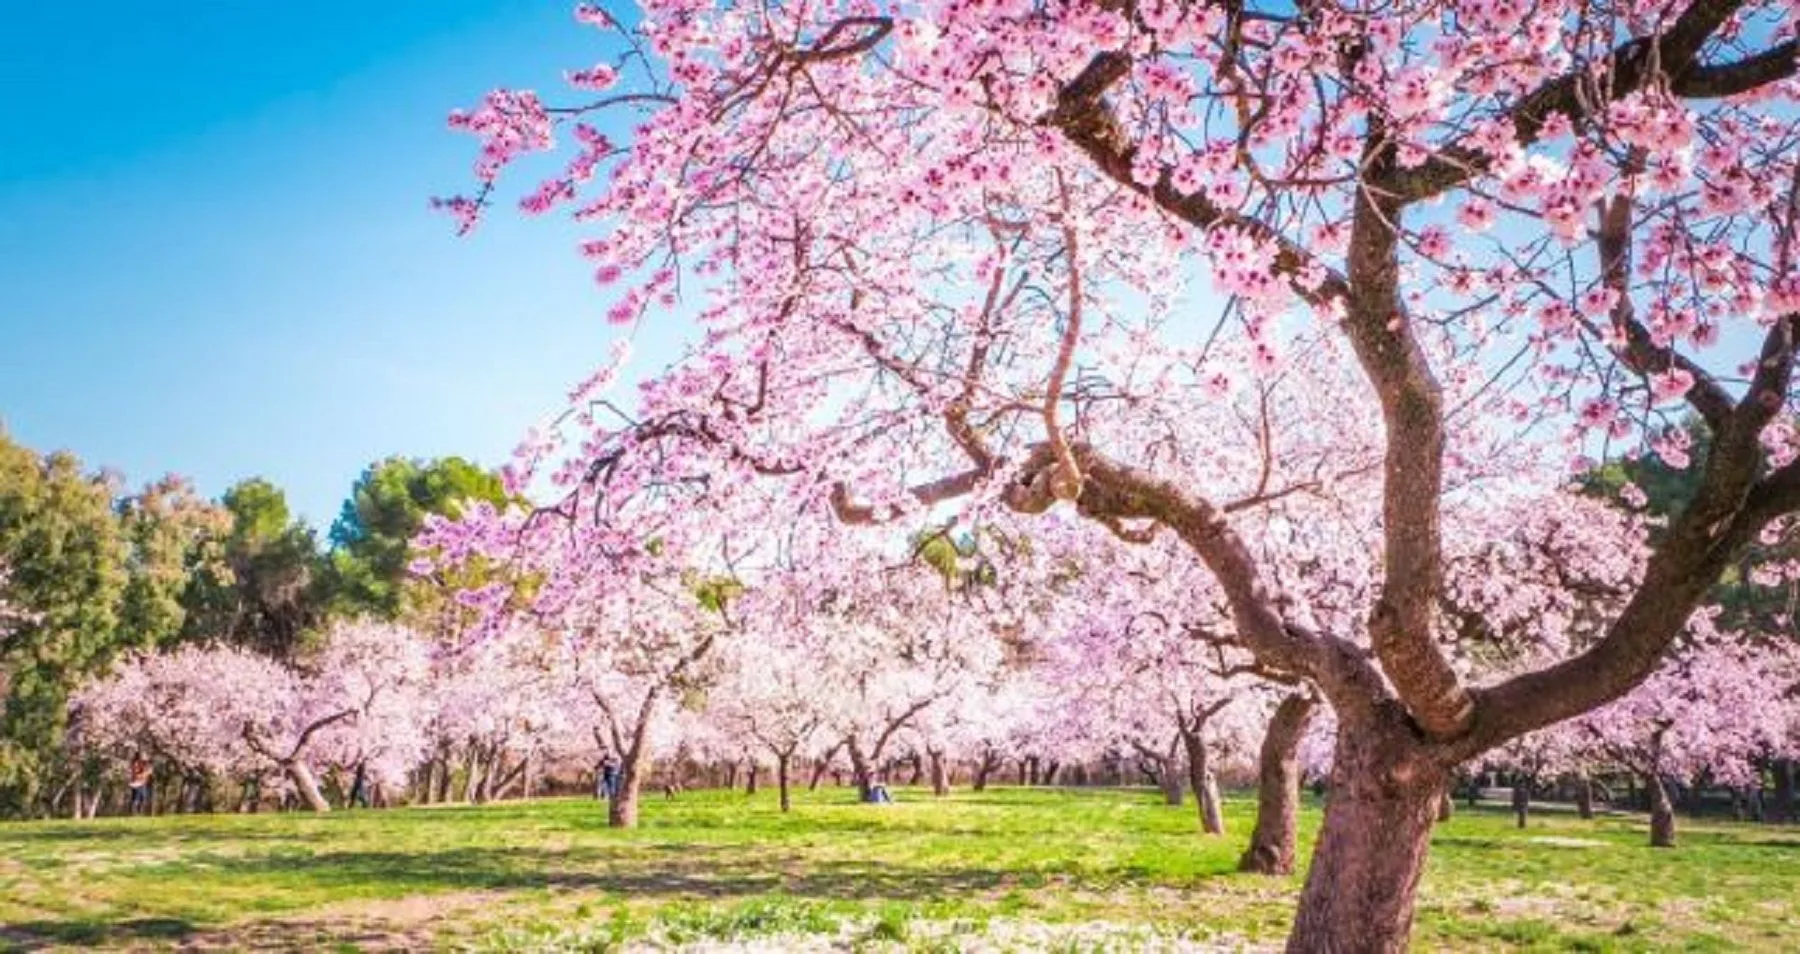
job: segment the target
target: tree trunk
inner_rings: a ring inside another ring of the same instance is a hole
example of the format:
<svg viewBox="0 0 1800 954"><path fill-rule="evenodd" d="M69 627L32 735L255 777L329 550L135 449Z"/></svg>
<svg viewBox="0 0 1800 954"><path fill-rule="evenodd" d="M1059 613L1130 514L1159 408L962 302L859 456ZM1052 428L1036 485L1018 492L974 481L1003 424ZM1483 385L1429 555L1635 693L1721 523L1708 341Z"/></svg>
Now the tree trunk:
<svg viewBox="0 0 1800 954"><path fill-rule="evenodd" d="M997 760L990 754L984 754L977 765L971 785L972 789L977 792L985 792L989 776L997 764Z"/></svg>
<svg viewBox="0 0 1800 954"><path fill-rule="evenodd" d="M463 790L462 801L469 803L474 803L478 778L481 772L481 760L477 753L471 752L467 762L467 772Z"/></svg>
<svg viewBox="0 0 1800 954"><path fill-rule="evenodd" d="M1161 760L1158 764L1157 780L1167 806L1178 807L1183 804L1183 787L1180 775L1175 768L1173 758Z"/></svg>
<svg viewBox="0 0 1800 954"><path fill-rule="evenodd" d="M816 791L821 783L823 777L827 772L830 766L829 760L821 759L815 762L808 785L808 791Z"/></svg>
<svg viewBox="0 0 1800 954"><path fill-rule="evenodd" d="M791 810L789 771L791 757L791 753L780 753L777 757L777 778L779 794L779 806L781 812L786 813ZM814 778L816 784L817 776L816 772Z"/></svg>
<svg viewBox="0 0 1800 954"><path fill-rule="evenodd" d="M910 758L911 766L911 772L908 783L909 786L917 786L921 784L925 776L924 761L916 753Z"/></svg>
<svg viewBox="0 0 1800 954"><path fill-rule="evenodd" d="M1797 811L1795 759L1782 759L1774 762L1772 766L1774 801L1769 817L1771 821L1788 823L1800 821L1800 815Z"/></svg>
<svg viewBox="0 0 1800 954"><path fill-rule="evenodd" d="M1043 786L1053 786L1057 775L1061 766L1061 762L1051 761L1046 766L1040 777L1039 784Z"/></svg>
<svg viewBox="0 0 1800 954"><path fill-rule="evenodd" d="M608 825L614 828L634 828L638 825L641 778L639 759L629 757L622 762L616 789L608 807Z"/></svg>
<svg viewBox="0 0 1800 954"><path fill-rule="evenodd" d="M648 731L658 699L658 693L654 690L647 694L638 712L630 743L620 755L619 773L614 796L609 803L608 814L609 828L636 828L638 823L638 813L643 772L648 764Z"/></svg>
<svg viewBox="0 0 1800 954"><path fill-rule="evenodd" d="M1446 823L1454 818L1454 799L1450 792L1446 791L1441 798L1438 806L1436 819L1437 823Z"/></svg>
<svg viewBox="0 0 1800 954"><path fill-rule="evenodd" d="M873 800L874 781L872 768L860 745L852 740L846 745L850 757L855 784L858 790L859 801L867 803Z"/></svg>
<svg viewBox="0 0 1800 954"><path fill-rule="evenodd" d="M1218 790L1211 769L1202 726L1187 726L1185 722L1180 734L1187 758L1189 786L1194 793L1202 832L1209 835L1224 835L1224 828Z"/></svg>
<svg viewBox="0 0 1800 954"><path fill-rule="evenodd" d="M1286 949L1294 954L1318 952L1400 952L1408 946L1416 893L1439 800L1449 786L1448 770L1425 756L1404 716L1380 708L1353 718L1341 713L1334 761L1322 827Z"/></svg>
<svg viewBox="0 0 1800 954"><path fill-rule="evenodd" d="M1527 827L1529 818L1530 796L1529 782L1519 778L1515 778L1512 790L1511 804L1516 818L1516 827L1522 829Z"/></svg>
<svg viewBox="0 0 1800 954"><path fill-rule="evenodd" d="M1650 843L1651 847L1670 848L1675 847L1675 817L1673 808L1661 777L1653 772L1643 776L1650 799Z"/></svg>
<svg viewBox="0 0 1800 954"><path fill-rule="evenodd" d="M929 752L930 776L934 796L942 797L948 795L950 788L942 752L938 751Z"/></svg>
<svg viewBox="0 0 1800 954"><path fill-rule="evenodd" d="M758 787L759 766L756 762L751 762L748 767L747 774L746 795L749 796L756 794Z"/></svg>
<svg viewBox="0 0 1800 954"><path fill-rule="evenodd" d="M1292 873L1295 863L1301 778L1298 753L1301 740L1318 704L1309 696L1296 694L1284 698L1273 715L1260 750L1257 821L1249 845L1239 863L1240 871L1283 876Z"/></svg>
<svg viewBox="0 0 1800 954"><path fill-rule="evenodd" d="M1590 820L1594 817L1592 781L1585 770L1578 774L1576 781L1576 801L1579 817L1585 820Z"/></svg>
<svg viewBox="0 0 1800 954"><path fill-rule="evenodd" d="M326 813L330 811L330 806L320 791L316 778L308 766L303 760L297 758L285 764L284 768L302 800L310 810L316 813Z"/></svg>

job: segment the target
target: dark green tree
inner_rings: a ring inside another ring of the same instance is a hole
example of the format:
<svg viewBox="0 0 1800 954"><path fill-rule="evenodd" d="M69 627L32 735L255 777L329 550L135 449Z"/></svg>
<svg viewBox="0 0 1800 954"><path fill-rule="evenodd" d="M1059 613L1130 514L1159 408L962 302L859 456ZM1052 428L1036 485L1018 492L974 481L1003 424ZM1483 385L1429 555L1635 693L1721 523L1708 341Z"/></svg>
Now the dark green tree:
<svg viewBox="0 0 1800 954"><path fill-rule="evenodd" d="M126 549L113 508L116 481L110 476L86 472L75 456L60 452L42 455L19 445L0 429L0 562L11 568L7 596L29 614L0 643L0 813L18 814L29 809L57 766L56 754L66 723L66 697L80 679L109 662L119 647L118 629L120 602L126 583Z"/></svg>
<svg viewBox="0 0 1800 954"><path fill-rule="evenodd" d="M191 638L218 638L280 657L289 656L302 646L305 635L322 622L329 585L315 531L292 516L283 491L265 479L253 478L237 482L220 499L230 521L217 558L197 571L187 592L186 635Z"/></svg>
<svg viewBox="0 0 1800 954"><path fill-rule="evenodd" d="M406 607L412 541L421 530L428 513L455 518L470 501L483 501L502 507L507 499L499 477L458 456L425 461L394 457L372 464L358 480L331 531L332 611L351 615L368 614L387 619L398 618Z"/></svg>

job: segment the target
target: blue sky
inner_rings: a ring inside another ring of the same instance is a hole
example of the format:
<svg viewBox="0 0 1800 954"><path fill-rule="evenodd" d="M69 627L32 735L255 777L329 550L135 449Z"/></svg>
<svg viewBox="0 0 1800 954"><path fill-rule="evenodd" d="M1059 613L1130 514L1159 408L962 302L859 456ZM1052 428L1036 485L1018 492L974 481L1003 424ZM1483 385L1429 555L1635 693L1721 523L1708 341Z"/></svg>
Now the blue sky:
<svg viewBox="0 0 1800 954"><path fill-rule="evenodd" d="M286 488L298 512L323 528L364 466L380 456L462 454L493 465L607 353L606 301L575 252L572 226L500 211L474 237L458 239L426 199L467 186L475 141L446 130L443 116L496 84L554 90L563 69L600 60L602 35L573 21L559 0L316 0L303 4L130 4L113 0L72 4L1 0L6 26L0 37L0 419L15 438L38 449L65 448L138 481L172 471L190 475L211 495L242 476L264 475ZM640 330L635 367L662 363L674 349L668 329Z"/></svg>

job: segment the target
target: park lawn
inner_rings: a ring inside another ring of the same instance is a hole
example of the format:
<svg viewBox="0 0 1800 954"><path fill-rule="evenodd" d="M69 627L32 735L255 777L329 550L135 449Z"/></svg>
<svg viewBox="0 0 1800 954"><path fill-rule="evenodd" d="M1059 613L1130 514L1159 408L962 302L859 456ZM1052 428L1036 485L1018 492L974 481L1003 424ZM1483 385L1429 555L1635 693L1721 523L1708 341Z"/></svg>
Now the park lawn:
<svg viewBox="0 0 1800 954"><path fill-rule="evenodd" d="M894 807L856 806L845 789L798 794L792 815L776 812L774 793L700 792L647 800L638 831L609 831L602 807L583 799L307 815L219 815L0 824L0 949L96 945L225 949L273 943L323 949L606 950L617 940L650 937L669 942L761 937L770 950L789 949L800 934L846 946L955 950L977 937L1019 949L1147 946L1155 941L1237 949L1279 942L1299 881L1245 876L1233 870L1252 821L1253 801L1229 800L1227 838L1199 837L1192 805L1169 809L1149 790L997 789L939 799L903 788ZM1523 832L1502 812L1465 811L1438 830L1420 899L1414 946L1428 950L1800 950L1800 829L1688 821L1674 851L1650 850L1642 818L1539 813ZM1306 837L1317 827L1317 806L1308 806Z"/></svg>

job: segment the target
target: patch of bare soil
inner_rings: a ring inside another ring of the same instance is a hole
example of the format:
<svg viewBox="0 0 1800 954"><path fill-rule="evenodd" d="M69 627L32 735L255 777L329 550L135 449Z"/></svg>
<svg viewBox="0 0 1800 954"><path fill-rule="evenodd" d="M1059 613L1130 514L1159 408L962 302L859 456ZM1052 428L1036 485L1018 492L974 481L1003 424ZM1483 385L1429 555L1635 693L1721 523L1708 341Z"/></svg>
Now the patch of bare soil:
<svg viewBox="0 0 1800 954"><path fill-rule="evenodd" d="M395 899L375 899L332 904L302 915L242 923L225 928L192 934L182 939L175 949L186 952L235 951L310 951L333 945L352 945L363 951L414 951L434 948L438 922L454 919L498 902L503 895L490 892L455 893L413 895Z"/></svg>

